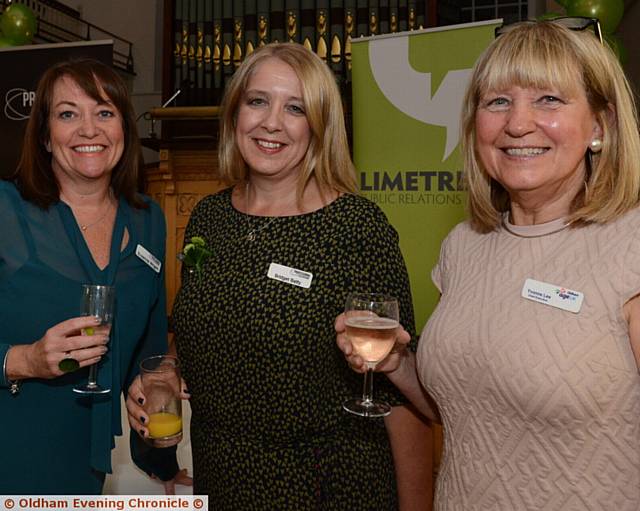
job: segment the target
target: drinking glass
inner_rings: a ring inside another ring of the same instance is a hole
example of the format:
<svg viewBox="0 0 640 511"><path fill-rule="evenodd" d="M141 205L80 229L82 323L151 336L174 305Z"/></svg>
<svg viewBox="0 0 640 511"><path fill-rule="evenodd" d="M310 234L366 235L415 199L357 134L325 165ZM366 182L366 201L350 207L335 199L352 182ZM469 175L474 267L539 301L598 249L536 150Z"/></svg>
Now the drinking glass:
<svg viewBox="0 0 640 511"><path fill-rule="evenodd" d="M164 355L157 355L145 359L140 363L142 384L145 398L143 407L149 418L148 424L149 436L145 441L155 447L168 447L177 444L182 438L181 395L181 379L178 359L172 356Z"/></svg>
<svg viewBox="0 0 640 511"><path fill-rule="evenodd" d="M386 357L393 348L399 323L399 309L397 300L390 296L373 293L352 293L347 299L345 310L346 320L346 333L351 342L354 352L365 360L367 370L365 374L362 397L350 399L343 403L343 408L350 413L366 417L384 417L392 411L388 403L373 399L373 371L376 365Z"/></svg>
<svg viewBox="0 0 640 511"><path fill-rule="evenodd" d="M86 316L94 316L100 320L100 325L111 325L113 320L115 299L115 287L111 286L86 284L82 286L82 308L81 315ZM87 383L77 386L72 390L76 393L86 395L109 393L111 389L100 386L97 382L97 377L98 363L89 366L89 374ZM83 335L93 335L94 329L90 327L83 330Z"/></svg>

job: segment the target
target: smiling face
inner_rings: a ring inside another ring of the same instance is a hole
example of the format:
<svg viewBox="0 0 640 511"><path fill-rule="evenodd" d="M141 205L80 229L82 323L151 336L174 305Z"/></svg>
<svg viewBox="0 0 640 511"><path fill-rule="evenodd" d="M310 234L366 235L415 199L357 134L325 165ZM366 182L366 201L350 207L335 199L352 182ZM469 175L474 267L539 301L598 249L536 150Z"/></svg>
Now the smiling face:
<svg viewBox="0 0 640 511"><path fill-rule="evenodd" d="M311 130L306 116L300 81L292 67L277 58L271 57L257 64L249 80L237 111L235 132L238 148L251 173L255 175L279 179L288 178L295 180L308 149L311 138Z"/></svg>
<svg viewBox="0 0 640 511"><path fill-rule="evenodd" d="M117 109L102 91L103 101L98 102L86 94L75 81L67 77L62 77L54 85L49 118L49 139L45 146L52 155L52 168L58 182L104 180L109 181L112 170L120 160L124 149L124 137L122 117Z"/></svg>
<svg viewBox="0 0 640 511"><path fill-rule="evenodd" d="M509 86L501 89L489 91L481 96L475 117L476 147L477 155L489 176L499 182L509 193L512 203L523 199L530 204L563 203L568 211L571 202L583 185L586 169L585 156L590 143L593 139L602 137L602 131L590 107L584 90L580 87L570 94L555 90L530 87Z"/></svg>

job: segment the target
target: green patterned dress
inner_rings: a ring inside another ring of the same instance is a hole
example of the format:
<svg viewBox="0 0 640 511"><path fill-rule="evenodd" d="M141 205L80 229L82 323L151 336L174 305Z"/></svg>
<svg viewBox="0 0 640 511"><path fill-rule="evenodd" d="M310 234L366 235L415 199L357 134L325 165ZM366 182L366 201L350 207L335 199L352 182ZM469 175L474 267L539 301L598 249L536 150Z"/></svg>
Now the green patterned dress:
<svg viewBox="0 0 640 511"><path fill-rule="evenodd" d="M201 235L213 252L200 274L183 272L183 283L172 312L178 351L192 399L191 432L194 468L194 493L208 495L211 510L391 510L397 508L396 484L391 452L383 420L356 417L341 410L343 399L361 394L363 377L350 369L335 342L334 319L344 308L347 293L354 291L386 292L400 298L402 324L413 334L414 324L409 283L396 232L378 207L360 196L344 195L319 211L292 217L248 217L231 206L231 188L202 200L193 211L184 239ZM267 277L271 262L313 274L309 289ZM374 395L398 406L406 401L382 374L375 377ZM258 233L253 241L246 239L251 226Z"/></svg>

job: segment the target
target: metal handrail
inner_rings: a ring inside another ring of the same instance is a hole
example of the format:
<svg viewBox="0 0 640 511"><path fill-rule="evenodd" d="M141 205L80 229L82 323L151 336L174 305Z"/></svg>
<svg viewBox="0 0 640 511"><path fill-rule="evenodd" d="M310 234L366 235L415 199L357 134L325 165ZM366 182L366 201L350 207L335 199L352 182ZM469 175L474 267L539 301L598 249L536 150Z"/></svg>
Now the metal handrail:
<svg viewBox="0 0 640 511"><path fill-rule="evenodd" d="M38 18L38 23L34 42L54 43L82 41L88 41L107 38L114 40L113 59L113 66L130 74L134 74L133 43L105 29L81 19L79 12L61 4L55 0L0 0L0 14L10 3L23 3L32 9ZM63 26L60 21L66 22Z"/></svg>

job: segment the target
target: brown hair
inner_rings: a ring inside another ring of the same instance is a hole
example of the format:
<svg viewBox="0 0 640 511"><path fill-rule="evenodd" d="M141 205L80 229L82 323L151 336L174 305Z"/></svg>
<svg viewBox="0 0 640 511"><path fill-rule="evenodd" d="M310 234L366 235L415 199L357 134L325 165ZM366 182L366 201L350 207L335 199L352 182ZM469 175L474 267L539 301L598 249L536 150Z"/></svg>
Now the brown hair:
<svg viewBox="0 0 640 511"><path fill-rule="evenodd" d="M16 184L24 199L46 209L59 200L59 185L52 169L52 157L45 146L50 137L49 121L55 84L64 77L71 79L90 97L101 104L104 100L103 93L110 99L122 118L124 137L124 150L120 159L112 171L111 178L111 187L116 197L122 197L131 205L140 208L148 207L137 194L143 163L140 144L135 124L135 116L126 85L114 70L105 64L91 59L81 59L62 62L50 67L43 75L38 84L33 105L24 135L22 151L17 168L10 177Z"/></svg>
<svg viewBox="0 0 640 511"><path fill-rule="evenodd" d="M640 139L638 129L637 112L630 86L615 55L589 31L573 31L550 21L523 23L498 37L481 56L475 66L463 104L462 119L462 139L466 178L469 186L469 211L471 224L480 232L487 232L498 226L502 213L509 210L510 202L508 192L488 175L476 152L476 114L482 94L509 84L525 87L543 88L550 87L572 94L584 90L591 109L603 130L603 147L600 153L585 152L587 167L584 190L574 198L570 219L578 225L609 222L638 205L640 198Z"/></svg>
<svg viewBox="0 0 640 511"><path fill-rule="evenodd" d="M248 56L235 73L228 85L221 106L219 157L220 175L229 184L236 184L247 178L247 166L238 148L235 133L235 121L239 105L252 74L260 63L270 58L276 58L292 67L301 83L303 104L311 132L311 140L303 162L297 185L297 195L300 200L306 184L314 177L322 194L331 191L355 193L357 188L354 168L350 156L344 121L341 97L334 75L325 63L311 51L298 43L272 43L258 49Z"/></svg>

